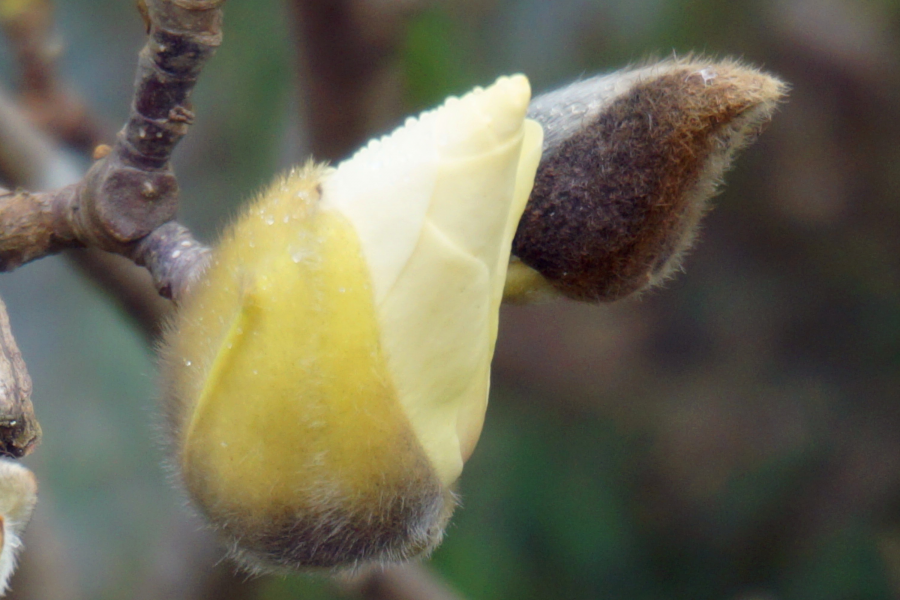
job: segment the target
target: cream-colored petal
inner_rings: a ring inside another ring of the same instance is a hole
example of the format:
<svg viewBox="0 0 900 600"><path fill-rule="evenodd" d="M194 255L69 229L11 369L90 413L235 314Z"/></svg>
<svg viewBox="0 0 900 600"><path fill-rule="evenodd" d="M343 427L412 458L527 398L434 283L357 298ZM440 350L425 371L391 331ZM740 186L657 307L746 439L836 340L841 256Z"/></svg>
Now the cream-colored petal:
<svg viewBox="0 0 900 600"><path fill-rule="evenodd" d="M497 333L497 317L513 233L528 197L540 154L541 132L539 125L523 120L528 100L527 80L522 77L500 79L497 85L449 103L437 113L442 160L438 168L424 228L410 259L383 300L378 302L382 339L400 402L441 480L448 485L456 480L480 433L489 388L489 368ZM472 142L467 154L463 135L467 130ZM461 124L451 128L452 118Z"/></svg>
<svg viewBox="0 0 900 600"><path fill-rule="evenodd" d="M383 299L408 260L418 240L433 191L438 163L438 154L434 139L434 119L425 114L419 119L409 119L404 126L390 136L371 142L349 160L343 163L323 181L322 208L337 210L353 223L371 269L376 303Z"/></svg>
<svg viewBox="0 0 900 600"><path fill-rule="evenodd" d="M408 266L381 307L382 341L400 401L420 442L442 481L447 484L454 482L463 468L457 429L457 418L461 404L472 402L484 404L487 388L488 367L491 359L488 332L490 321L489 273L484 263L459 249L432 225L427 224Z"/></svg>
<svg viewBox="0 0 900 600"><path fill-rule="evenodd" d="M541 156L543 133L542 127L533 121L526 120L524 124L524 133L521 153L516 174L515 190L509 214L516 216L507 220L506 229L501 238L492 277L491 306L489 313L490 321L488 325L490 340L489 355L493 357L499 322L499 310L503 297L512 241L515 235L519 219L525 208L533 186L535 175ZM470 457L480 436L485 416L488 394L490 372L488 363L484 368L488 371L484 381L485 388L481 393L482 402L478 402L475 389L467 397L469 401L460 403L457 425L460 453L464 462ZM472 385L481 385L480 380Z"/></svg>

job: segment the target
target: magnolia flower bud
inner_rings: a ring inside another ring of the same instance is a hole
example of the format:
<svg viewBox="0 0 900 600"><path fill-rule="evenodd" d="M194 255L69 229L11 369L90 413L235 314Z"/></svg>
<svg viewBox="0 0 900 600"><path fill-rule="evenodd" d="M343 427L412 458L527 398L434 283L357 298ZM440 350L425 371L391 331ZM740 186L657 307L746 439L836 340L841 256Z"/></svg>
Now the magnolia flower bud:
<svg viewBox="0 0 900 600"><path fill-rule="evenodd" d="M587 79L534 99L528 113L545 127L543 156L531 197L514 239L513 252L520 261L511 266L507 300L526 301L558 293L580 300L613 301L659 283L679 268L680 258L693 242L700 218L737 151L752 142L785 93L786 86L775 78L733 61L673 60Z"/></svg>
<svg viewBox="0 0 900 600"><path fill-rule="evenodd" d="M27 468L9 459L0 459L0 596L6 591L9 580L15 570L17 555L22 546L21 536L31 517L37 498L37 485L33 474Z"/></svg>
<svg viewBox="0 0 900 600"><path fill-rule="evenodd" d="M308 165L273 183L225 233L205 274L184 301L161 351L175 464L192 499L232 545L235 556L251 567L330 567L409 558L434 548L456 503L452 489L479 436L485 412L500 303L514 232L530 191L540 155L542 128L525 117L530 91L526 77L520 75L499 80L408 122L388 137L373 142L335 169Z"/></svg>

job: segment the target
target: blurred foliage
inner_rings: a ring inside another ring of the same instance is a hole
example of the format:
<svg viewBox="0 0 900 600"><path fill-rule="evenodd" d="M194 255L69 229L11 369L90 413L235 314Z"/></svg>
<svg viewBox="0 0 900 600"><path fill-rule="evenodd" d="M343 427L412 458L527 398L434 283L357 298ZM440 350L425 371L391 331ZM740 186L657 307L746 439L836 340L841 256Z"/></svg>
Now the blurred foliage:
<svg viewBox="0 0 900 600"><path fill-rule="evenodd" d="M412 19L406 30L403 56L404 76L411 113L435 105L448 96L463 93L472 87L471 82L478 79L470 57L464 54L471 45L471 41L466 39L466 29L442 10L430 9Z"/></svg>
<svg viewBox="0 0 900 600"><path fill-rule="evenodd" d="M683 276L641 300L600 307L561 304L504 310L495 366L494 389L483 438L460 483L463 504L431 564L471 600L540 598L864 600L897 597L900 511L900 48L900 4L895 0L775 0L726 3L709 0L459 0L429 4L408 22L400 60L410 112L510 71L526 72L537 92L586 74L677 51L739 56L781 75L793 85L792 97L757 145L740 158ZM124 318L56 258L0 278L0 287L35 383L35 400L45 433L44 445L29 461L43 487L38 521L51 531L78 597L129 598L173 540L164 523L181 502L164 482L162 451L154 445L153 357ZM227 3L224 44L196 89L197 124L175 156L184 192L183 218L209 240L239 203L278 170L305 157L290 19L280 0ZM130 1L70 0L58 4L65 77L116 128L126 114L136 51L144 39ZM319 578L299 577L265 580L260 599L331 598L337 592Z"/></svg>

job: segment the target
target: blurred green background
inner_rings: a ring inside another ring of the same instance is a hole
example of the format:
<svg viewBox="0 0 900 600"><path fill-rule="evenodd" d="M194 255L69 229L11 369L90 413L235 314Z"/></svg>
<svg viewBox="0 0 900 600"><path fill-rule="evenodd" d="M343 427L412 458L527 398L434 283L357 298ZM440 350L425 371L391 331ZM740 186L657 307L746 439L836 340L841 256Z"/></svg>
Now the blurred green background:
<svg viewBox="0 0 900 600"><path fill-rule="evenodd" d="M613 305L587 306L568 303L503 309L489 411L482 440L461 481L463 504L429 566L470 599L850 600L900 598L900 3L895 0L609 0L453 0L425 2L360 2L372 10L408 4L388 54L402 105L381 111L376 132L449 95L514 71L527 73L536 92L642 60L696 51L713 56L736 56L785 78L792 86L790 98L759 142L740 157L681 275L661 290ZM134 325L62 259L52 257L0 278L0 290L34 382L34 401L44 432L44 444L26 462L38 475L42 496L17 587L44 589L44 599L153 597L150 582L177 567L173 546L183 533L184 500L168 486L158 439L153 354ZM283 0L230 1L225 6L225 42L201 78L194 100L198 121L176 154L184 221L208 241L243 201L278 171L307 157L316 116L308 114L291 13ZM125 121L143 28L130 0L61 0L56 7L63 77L113 129ZM262 600L338 598L338 590L322 579L299 576L261 580L250 597ZM4 49L2 69L7 88L16 87L11 55Z"/></svg>

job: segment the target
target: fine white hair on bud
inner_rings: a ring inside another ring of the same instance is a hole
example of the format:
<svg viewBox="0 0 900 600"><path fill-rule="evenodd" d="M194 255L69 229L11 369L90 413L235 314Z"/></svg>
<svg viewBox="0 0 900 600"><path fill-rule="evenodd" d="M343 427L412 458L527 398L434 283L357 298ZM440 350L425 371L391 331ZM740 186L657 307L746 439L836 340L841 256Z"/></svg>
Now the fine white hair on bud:
<svg viewBox="0 0 900 600"><path fill-rule="evenodd" d="M391 135L372 142L337 168L306 165L277 180L252 203L221 238L209 268L183 301L161 349L164 391L174 464L189 495L230 546L235 557L251 569L357 566L362 563L396 561L427 553L438 544L456 503L453 488L480 434L486 406L499 309L514 233L532 186L541 151L542 130L525 116L531 92L526 77L516 74L411 119Z"/></svg>
<svg viewBox="0 0 900 600"><path fill-rule="evenodd" d="M533 191L514 240L513 253L520 261L511 265L507 300L514 302L549 297L553 292L584 301L613 301L662 282L679 268L681 256L692 245L701 216L737 151L750 144L772 116L787 87L776 78L732 60L717 61L692 57L663 61L583 80L536 98L530 105L529 116L541 123L545 131L543 154Z"/></svg>
<svg viewBox="0 0 900 600"><path fill-rule="evenodd" d="M37 484L32 472L20 464L9 459L0 458L0 595L4 594L8 588L9 580L15 570L18 553L22 547L21 537L31 517L37 498Z"/></svg>

